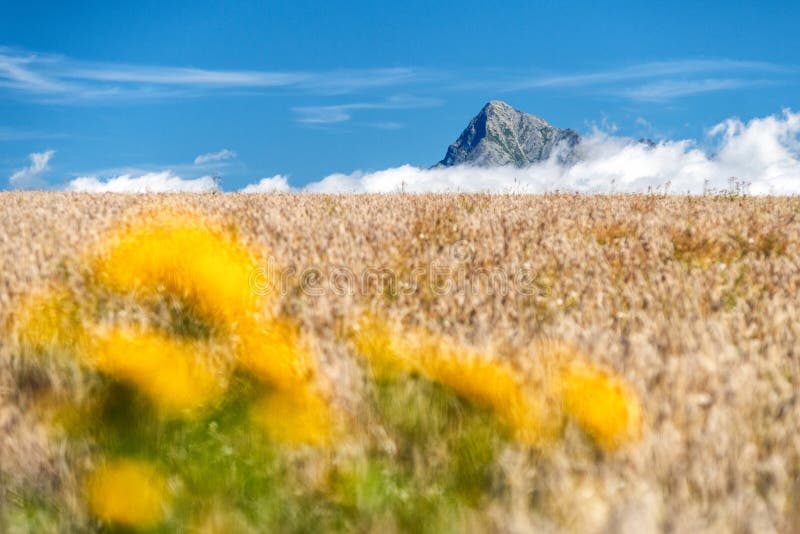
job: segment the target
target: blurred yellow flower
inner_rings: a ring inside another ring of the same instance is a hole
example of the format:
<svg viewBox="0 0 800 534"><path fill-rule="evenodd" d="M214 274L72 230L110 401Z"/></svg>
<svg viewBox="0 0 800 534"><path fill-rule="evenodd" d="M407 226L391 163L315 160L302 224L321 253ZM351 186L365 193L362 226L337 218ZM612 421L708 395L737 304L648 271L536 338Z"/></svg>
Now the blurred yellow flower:
<svg viewBox="0 0 800 534"><path fill-rule="evenodd" d="M205 343L180 341L159 333L138 329L113 328L95 331L86 351L86 358L89 364L98 370L135 386L165 412L174 413L203 406L222 392L227 373L222 363L218 362L211 350Z"/></svg>
<svg viewBox="0 0 800 534"><path fill-rule="evenodd" d="M248 250L230 234L194 218L172 214L154 222L128 228L109 239L109 246L93 260L94 270L99 281L114 291L152 297L162 291L183 298L208 322L231 340L240 364L263 380L278 388L286 389L306 380L311 372L311 362L306 351L298 346L299 335L290 323L271 317L263 297L251 288L250 279L257 267L256 254Z"/></svg>
<svg viewBox="0 0 800 534"><path fill-rule="evenodd" d="M163 520L168 502L168 498L165 478L149 464L137 460L123 459L110 462L100 467L91 474L87 482L87 498L90 512L102 521L126 527L153 527Z"/></svg>
<svg viewBox="0 0 800 534"><path fill-rule="evenodd" d="M332 437L332 427L328 405L318 392L310 386L305 386L292 391L273 390L254 406L252 413L254 421L262 427L276 441L292 445L306 444L310 445L323 446L329 443Z"/></svg>
<svg viewBox="0 0 800 534"><path fill-rule="evenodd" d="M534 352L536 363L525 380L507 364L489 358L474 349L445 336L435 335L423 329L400 329L374 317L365 317L355 331L354 342L357 350L367 358L377 377L386 379L404 372L412 372L448 387L462 397L490 407L514 432L518 440L529 445L542 446L560 435L565 418L572 418L600 448L611 450L638 438L641 432L641 410L638 399L620 378L591 364L571 345L552 341L539 343Z"/></svg>
<svg viewBox="0 0 800 534"><path fill-rule="evenodd" d="M278 389L285 390L292 390L305 384L313 377L314 371L313 357L302 342L297 327L287 320L275 319L268 321L256 321L244 319L238 326L235 350L239 364L260 379Z"/></svg>
<svg viewBox="0 0 800 534"><path fill-rule="evenodd" d="M255 272L257 256L235 240L234 236L187 216L170 215L155 222L126 229L110 239L108 248L94 259L94 271L99 281L114 291L142 296L154 296L163 291L184 299L219 332L233 352L239 365L275 389L276 393L263 403L260 420L279 441L320 443L328 433L328 407L310 386L315 370L311 354L301 341L299 331L291 322L273 317L266 308L264 298L250 287L250 277ZM199 343L181 343L153 333L116 330L100 338L91 351L97 368L135 384L160 406L173 411L202 405L219 391L219 370L206 365L208 351ZM265 415L263 406L269 406L283 417L278 426L271 424L272 416Z"/></svg>
<svg viewBox="0 0 800 534"><path fill-rule="evenodd" d="M637 398L621 380L607 372L593 367L586 362L576 361L564 367L561 386L565 411L601 447L607 450L611 450L638 438L641 432L641 409Z"/></svg>
<svg viewBox="0 0 800 534"><path fill-rule="evenodd" d="M520 441L532 445L540 445L553 438L560 429L560 421L550 409L546 391L526 388L508 365L488 358L477 351L443 336L437 336L422 329L410 329L401 331L378 319L366 318L360 324L354 339L356 347L367 358L378 377L385 379L402 372L413 372L450 388L457 394L471 401L490 407L509 426Z"/></svg>
<svg viewBox="0 0 800 534"><path fill-rule="evenodd" d="M119 232L108 240L108 247L95 257L92 263L97 279L109 288L122 293L134 292L141 295L153 295L163 291L184 298L207 319L218 324L233 325L245 317L260 312L260 303L250 286L250 277L257 265L257 259L231 235L196 218L179 215L166 215L146 224L136 225Z"/></svg>

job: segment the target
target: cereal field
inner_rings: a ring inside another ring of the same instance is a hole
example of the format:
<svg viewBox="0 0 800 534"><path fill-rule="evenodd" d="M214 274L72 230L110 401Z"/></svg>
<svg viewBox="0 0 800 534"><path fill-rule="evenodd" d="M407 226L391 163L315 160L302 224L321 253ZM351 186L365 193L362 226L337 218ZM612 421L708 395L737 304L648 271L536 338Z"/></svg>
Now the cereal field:
<svg viewBox="0 0 800 534"><path fill-rule="evenodd" d="M306 194L108 195L0 193L0 532L111 530L213 532L316 531L421 532L791 532L800 520L800 198L752 198L735 194L702 196L460 195L312 195Z"/></svg>

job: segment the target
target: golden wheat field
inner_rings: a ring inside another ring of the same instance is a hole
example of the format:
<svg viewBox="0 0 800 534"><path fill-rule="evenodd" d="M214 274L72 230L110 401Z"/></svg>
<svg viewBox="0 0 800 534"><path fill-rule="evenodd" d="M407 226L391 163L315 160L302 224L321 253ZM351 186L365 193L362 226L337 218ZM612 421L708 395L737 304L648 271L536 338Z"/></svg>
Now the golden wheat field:
<svg viewBox="0 0 800 534"><path fill-rule="evenodd" d="M207 194L130 195L0 192L0 532L118 531L180 532L792 532L800 521L800 198L754 198L731 194L696 197L648 195L629 196L442 194L414 195Z"/></svg>

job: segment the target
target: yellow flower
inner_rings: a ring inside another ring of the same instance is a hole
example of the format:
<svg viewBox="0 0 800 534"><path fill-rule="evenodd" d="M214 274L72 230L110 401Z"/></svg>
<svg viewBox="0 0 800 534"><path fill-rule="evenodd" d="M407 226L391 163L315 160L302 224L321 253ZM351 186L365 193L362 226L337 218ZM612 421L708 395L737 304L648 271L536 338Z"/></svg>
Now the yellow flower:
<svg viewBox="0 0 800 534"><path fill-rule="evenodd" d="M550 442L560 435L566 417L572 418L602 449L611 450L638 438L641 432L641 409L637 397L620 378L591 364L573 347L565 343L550 341L539 343L534 352L537 364L525 380L507 364L490 359L474 349L445 336L437 336L421 328L400 330L379 319L368 317L361 321L354 337L355 346L368 360L376 375L385 379L404 372L412 372L448 387L464 398L491 407L500 419L514 431L518 440L529 445L541 446Z"/></svg>
<svg viewBox="0 0 800 534"><path fill-rule="evenodd" d="M553 439L560 431L562 425L557 412L552 410L553 402L547 389L536 389L523 382L508 365L488 359L483 355L463 347L453 346L446 340L437 348L433 346L423 353L423 375L434 381L450 387L458 394L477 403L491 407L504 423L511 428L519 441L531 445L543 445Z"/></svg>
<svg viewBox="0 0 800 534"><path fill-rule="evenodd" d="M105 464L91 474L87 482L87 494L89 508L93 515L105 522L127 527L153 527L163 520L167 504L166 480L152 466L144 462L127 459L122 459Z"/></svg>
<svg viewBox="0 0 800 534"><path fill-rule="evenodd" d="M625 384L618 378L609 373L591 366L585 362L576 361L566 366L563 372L561 385L565 410L598 445L607 450L612 450L639 437L641 432L641 411L638 400Z"/></svg>
<svg viewBox="0 0 800 534"><path fill-rule="evenodd" d="M226 374L223 365L216 362L211 350L205 343L180 341L155 332L137 329L112 328L106 331L98 330L87 348L86 358L88 363L98 370L135 386L168 414L201 407L222 392Z"/></svg>
<svg viewBox="0 0 800 534"><path fill-rule="evenodd" d="M237 347L239 363L259 378L272 386L272 391L257 404L253 411L254 419L276 441L289 444L305 444L321 446L328 444L332 437L332 418L331 409L316 388L313 379L314 375L313 358L308 348L300 339L296 327L287 321L275 320L268 323L252 324L241 330L242 334Z"/></svg>
<svg viewBox="0 0 800 534"><path fill-rule="evenodd" d="M256 255L239 243L231 233L210 225L193 216L169 213L161 215L155 214L144 223L128 226L108 237L106 246L89 257L93 278L90 288L107 290L136 298L157 298L165 294L180 298L209 325L216 336L210 340L181 340L155 330L120 326L102 327L96 324L97 318L80 307L74 296L64 289L55 289L32 298L21 310L21 343L35 347L67 349L85 365L134 386L165 413L172 415L185 413L208 404L222 393L231 366L212 349L214 343L223 344L236 363L270 385L277 392L262 406L271 406L278 414L299 418L290 431L275 425L262 413L262 421L278 439L319 443L327 439L330 416L328 407L311 385L315 372L314 360L294 324L271 316L262 297L249 285L257 267Z"/></svg>
<svg viewBox="0 0 800 534"><path fill-rule="evenodd" d="M422 329L412 329L401 331L380 320L368 318L361 322L354 339L356 347L368 360L379 377L388 378L402 372L414 372L432 381L445 385L464 398L491 408L512 429L519 440L530 445L540 445L549 440L559 431L561 425L556 413L551 412L546 391L526 388L509 366L501 362L492 360L472 348L464 346L444 336L437 336Z"/></svg>
<svg viewBox="0 0 800 534"><path fill-rule="evenodd" d="M274 390L262 399L254 408L252 414L255 421L276 441L292 445L303 444L322 446L328 444L332 436L329 409L325 401L316 390L308 386L291 391L284 391Z"/></svg>
<svg viewBox="0 0 800 534"><path fill-rule="evenodd" d="M230 235L190 217L176 215L151 223L138 225L118 233L109 240L110 246L93 260L94 271L101 283L116 291L124 293L132 292L152 296L162 290L185 299L207 319L216 324L232 325L243 318L259 312L261 303L250 287L250 278L257 265L256 258Z"/></svg>
<svg viewBox="0 0 800 534"><path fill-rule="evenodd" d="M557 340L546 340L537 343L534 351L538 370L547 369L546 380L551 383L551 388L558 397L565 416L572 419L600 447L609 451L636 440L641 436L642 417L640 404L637 396L624 382L620 377L589 362L585 356L573 346Z"/></svg>
<svg viewBox="0 0 800 534"><path fill-rule="evenodd" d="M161 291L183 298L227 340L239 364L277 391L262 404L260 421L281 441L319 443L327 439L329 417L328 408L320 397L312 392L311 382L314 374L313 358L302 342L297 327L288 321L269 316L263 300L250 286L250 278L256 269L255 255L235 240L233 236L190 217L172 215L159 221L129 228L112 238L109 247L94 261L94 270L100 282L116 292L155 296ZM180 343L152 333L116 331L101 338L92 350L97 368L135 384L159 405L172 411L200 406L218 392L219 381L213 369L201 363L207 360L207 351L198 343ZM264 411L266 405L282 417L277 425L271 423L274 417Z"/></svg>
<svg viewBox="0 0 800 534"><path fill-rule="evenodd" d="M307 348L303 344L296 326L285 320L275 319L268 321L243 320L237 329L238 338L235 345L238 361L242 366L263 381L280 390L291 390L308 382L314 374L313 359Z"/></svg>
<svg viewBox="0 0 800 534"><path fill-rule="evenodd" d="M307 379L311 371L311 363L306 351L298 346L299 335L289 323L269 316L263 299L250 286L250 278L256 268L255 256L227 233L187 216L172 215L163 220L128 228L110 239L110 246L94 260L94 270L99 281L114 291L154 297L161 291L183 298L212 325L233 341L233 347L242 366L276 387L286 389Z"/></svg>

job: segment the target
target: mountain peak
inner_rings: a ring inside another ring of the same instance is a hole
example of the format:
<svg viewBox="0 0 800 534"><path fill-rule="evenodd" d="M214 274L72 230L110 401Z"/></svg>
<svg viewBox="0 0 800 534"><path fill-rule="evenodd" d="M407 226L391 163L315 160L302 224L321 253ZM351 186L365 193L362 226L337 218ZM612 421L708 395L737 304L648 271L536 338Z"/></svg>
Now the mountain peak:
<svg viewBox="0 0 800 534"><path fill-rule="evenodd" d="M439 162L438 166L450 166L462 164L481 166L495 166L512 165L523 167L539 161L548 159L555 149L563 149L563 153L558 154L561 160L572 159L572 150L581 138L571 129L560 129L552 126L540 117L522 112L499 100L490 100L470 122L459 138L449 148L443 160Z"/></svg>
<svg viewBox="0 0 800 534"><path fill-rule="evenodd" d="M491 109L507 109L517 111L514 108L505 102L498 100L491 100L486 103L483 109L485 111Z"/></svg>

